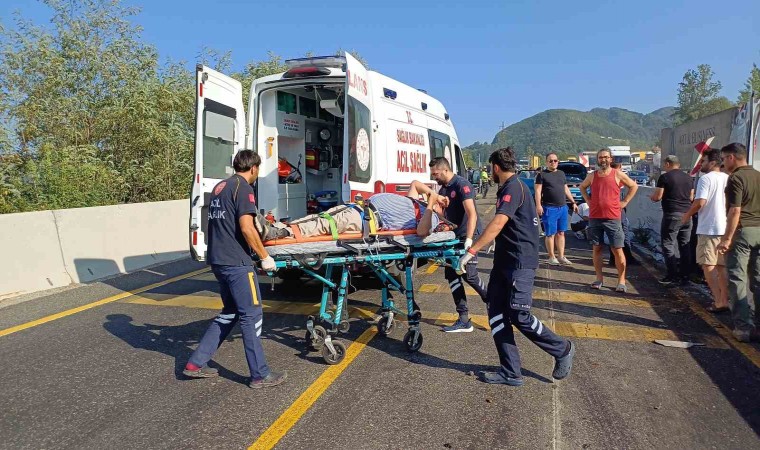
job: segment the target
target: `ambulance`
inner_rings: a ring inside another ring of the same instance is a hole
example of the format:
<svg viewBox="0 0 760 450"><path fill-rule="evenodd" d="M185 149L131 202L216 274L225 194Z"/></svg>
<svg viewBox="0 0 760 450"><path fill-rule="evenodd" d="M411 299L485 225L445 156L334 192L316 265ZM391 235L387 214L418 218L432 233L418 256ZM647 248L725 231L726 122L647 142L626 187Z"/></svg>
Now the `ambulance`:
<svg viewBox="0 0 760 450"><path fill-rule="evenodd" d="M429 163L432 158L443 156L449 160L455 173L466 177L466 168L457 136L449 114L440 102L425 92L366 68L349 53L338 56L302 58L286 61L287 71L253 80L245 113L241 82L202 65L196 67L196 114L194 174L190 199L190 242L193 259L206 260L208 208L212 187L233 174L232 159L240 149L253 149L262 159L256 190L256 203L262 213L278 220L288 221L343 203L353 202L379 192L390 192L405 195L413 180L425 181L436 187L429 174Z"/></svg>

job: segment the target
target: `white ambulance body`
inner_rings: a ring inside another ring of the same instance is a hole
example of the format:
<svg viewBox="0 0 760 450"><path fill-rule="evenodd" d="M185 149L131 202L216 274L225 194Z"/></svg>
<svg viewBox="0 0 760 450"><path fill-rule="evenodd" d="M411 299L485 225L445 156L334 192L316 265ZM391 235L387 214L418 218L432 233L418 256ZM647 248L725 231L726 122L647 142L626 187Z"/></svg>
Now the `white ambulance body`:
<svg viewBox="0 0 760 450"><path fill-rule="evenodd" d="M191 196L190 231L191 251L195 259L204 261L206 253L207 208L212 187L233 174L232 159L239 150L250 147L262 157L257 186L257 206L266 214L271 212L277 220L301 218L307 214L307 201L321 193L322 207L328 207L331 200L342 203L353 202L358 194L365 198L378 192L406 193L412 180L422 180L434 185L429 176L429 162L433 157L444 156L448 158L455 172L464 176L466 171L458 139L448 113L440 102L425 93L376 72L369 71L348 53L341 57L307 58L287 61L288 71L254 80L251 87L247 118L244 112L241 83L204 66L197 66L195 162ZM278 169L290 165L300 169L301 182L281 176Z"/></svg>

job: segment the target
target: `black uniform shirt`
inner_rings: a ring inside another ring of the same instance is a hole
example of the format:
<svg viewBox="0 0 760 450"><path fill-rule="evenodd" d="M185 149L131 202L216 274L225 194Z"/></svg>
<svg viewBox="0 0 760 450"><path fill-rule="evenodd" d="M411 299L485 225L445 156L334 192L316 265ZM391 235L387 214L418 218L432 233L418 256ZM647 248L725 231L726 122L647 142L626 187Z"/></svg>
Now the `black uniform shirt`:
<svg viewBox="0 0 760 450"><path fill-rule="evenodd" d="M237 174L215 185L213 190L208 210L208 243L207 258L208 264L231 266L249 266L253 265L251 250L244 237L239 225L239 218L246 214L256 214L256 208L254 190L243 177Z"/></svg>
<svg viewBox="0 0 760 450"><path fill-rule="evenodd" d="M495 239L494 268L525 269L538 269L539 224L534 200L529 190L517 176L513 175L502 185L497 194L496 214L506 215L509 219Z"/></svg>
<svg viewBox="0 0 760 450"><path fill-rule="evenodd" d="M467 232L467 216L463 202L467 199L472 199L474 203L475 192L471 183L459 175L455 175L449 183L439 189L439 195L445 196L449 198L449 205L445 210L444 216L449 221L457 225L455 232L458 238L466 238ZM482 231L482 223L478 215L476 228L472 237L474 239L478 237Z"/></svg>

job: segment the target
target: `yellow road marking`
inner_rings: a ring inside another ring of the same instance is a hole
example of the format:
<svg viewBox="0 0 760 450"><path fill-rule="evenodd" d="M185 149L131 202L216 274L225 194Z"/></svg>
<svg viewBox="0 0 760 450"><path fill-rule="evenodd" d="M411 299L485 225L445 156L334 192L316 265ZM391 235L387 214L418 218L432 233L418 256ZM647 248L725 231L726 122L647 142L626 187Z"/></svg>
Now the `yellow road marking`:
<svg viewBox="0 0 760 450"><path fill-rule="evenodd" d="M418 292L425 293L435 293L439 291L440 286L435 284L422 284L418 290Z"/></svg>
<svg viewBox="0 0 760 450"><path fill-rule="evenodd" d="M345 358L340 364L328 367L295 401L248 449L272 449L310 408L337 378L366 347L369 342L376 336L376 327L370 327L362 333L356 341L347 349Z"/></svg>
<svg viewBox="0 0 760 450"><path fill-rule="evenodd" d="M686 305L698 316L721 336L728 344L736 349L741 353L756 366L760 368L760 352L750 344L738 342L733 336L732 332L695 300L684 295L680 289L675 289L675 296L680 302ZM645 264L642 266L655 278L659 277L661 274L656 273L654 268Z"/></svg>
<svg viewBox="0 0 760 450"><path fill-rule="evenodd" d="M495 205L492 205L490 206L486 209L484 214L488 214L489 213L494 209Z"/></svg>
<svg viewBox="0 0 760 450"><path fill-rule="evenodd" d="M534 290L533 299L569 303L581 303L606 305L629 306L634 307L651 308L651 303L641 300L622 298L595 294L572 292L554 290L550 292L543 289Z"/></svg>
<svg viewBox="0 0 760 450"><path fill-rule="evenodd" d="M433 263L426 269L426 273L428 274L432 274L437 270L439 266L437 263Z"/></svg>
<svg viewBox="0 0 760 450"><path fill-rule="evenodd" d="M205 268L200 270L195 271L159 282L134 290L125 292L84 305L54 314L32 321L16 326L0 330L0 337L6 336L11 334L65 317L106 304L110 303L162 286L206 272L210 269Z"/></svg>
<svg viewBox="0 0 760 450"><path fill-rule="evenodd" d="M194 280L205 281L212 281L217 282L217 280L213 272L209 272L197 275L191 278Z"/></svg>

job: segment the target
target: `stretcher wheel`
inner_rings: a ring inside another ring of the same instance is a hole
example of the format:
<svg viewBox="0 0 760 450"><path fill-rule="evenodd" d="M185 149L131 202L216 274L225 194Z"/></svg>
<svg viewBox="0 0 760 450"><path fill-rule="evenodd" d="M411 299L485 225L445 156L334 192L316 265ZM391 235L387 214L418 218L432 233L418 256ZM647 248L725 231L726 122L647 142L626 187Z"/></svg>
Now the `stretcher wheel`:
<svg viewBox="0 0 760 450"><path fill-rule="evenodd" d="M345 344L338 340L331 340L332 344L337 354L332 354L327 346L323 345L321 350L322 356L325 362L329 365L334 365L338 364L345 358L346 350Z"/></svg>
<svg viewBox="0 0 760 450"><path fill-rule="evenodd" d="M385 316L380 318L377 324L378 333L383 336L387 336L391 333L395 326L395 322L391 320L388 316Z"/></svg>
<svg viewBox="0 0 760 450"><path fill-rule="evenodd" d="M403 342L409 352L416 352L422 347L423 341L423 336L419 330L409 330L403 338Z"/></svg>
<svg viewBox="0 0 760 450"><path fill-rule="evenodd" d="M327 333L326 329L320 325L316 325L314 328L314 335L308 331L306 333L306 342L309 343L310 347L316 350L322 349Z"/></svg>
<svg viewBox="0 0 760 450"><path fill-rule="evenodd" d="M350 329L350 323L347 318L344 318L340 323L337 328L340 333L347 333Z"/></svg>

